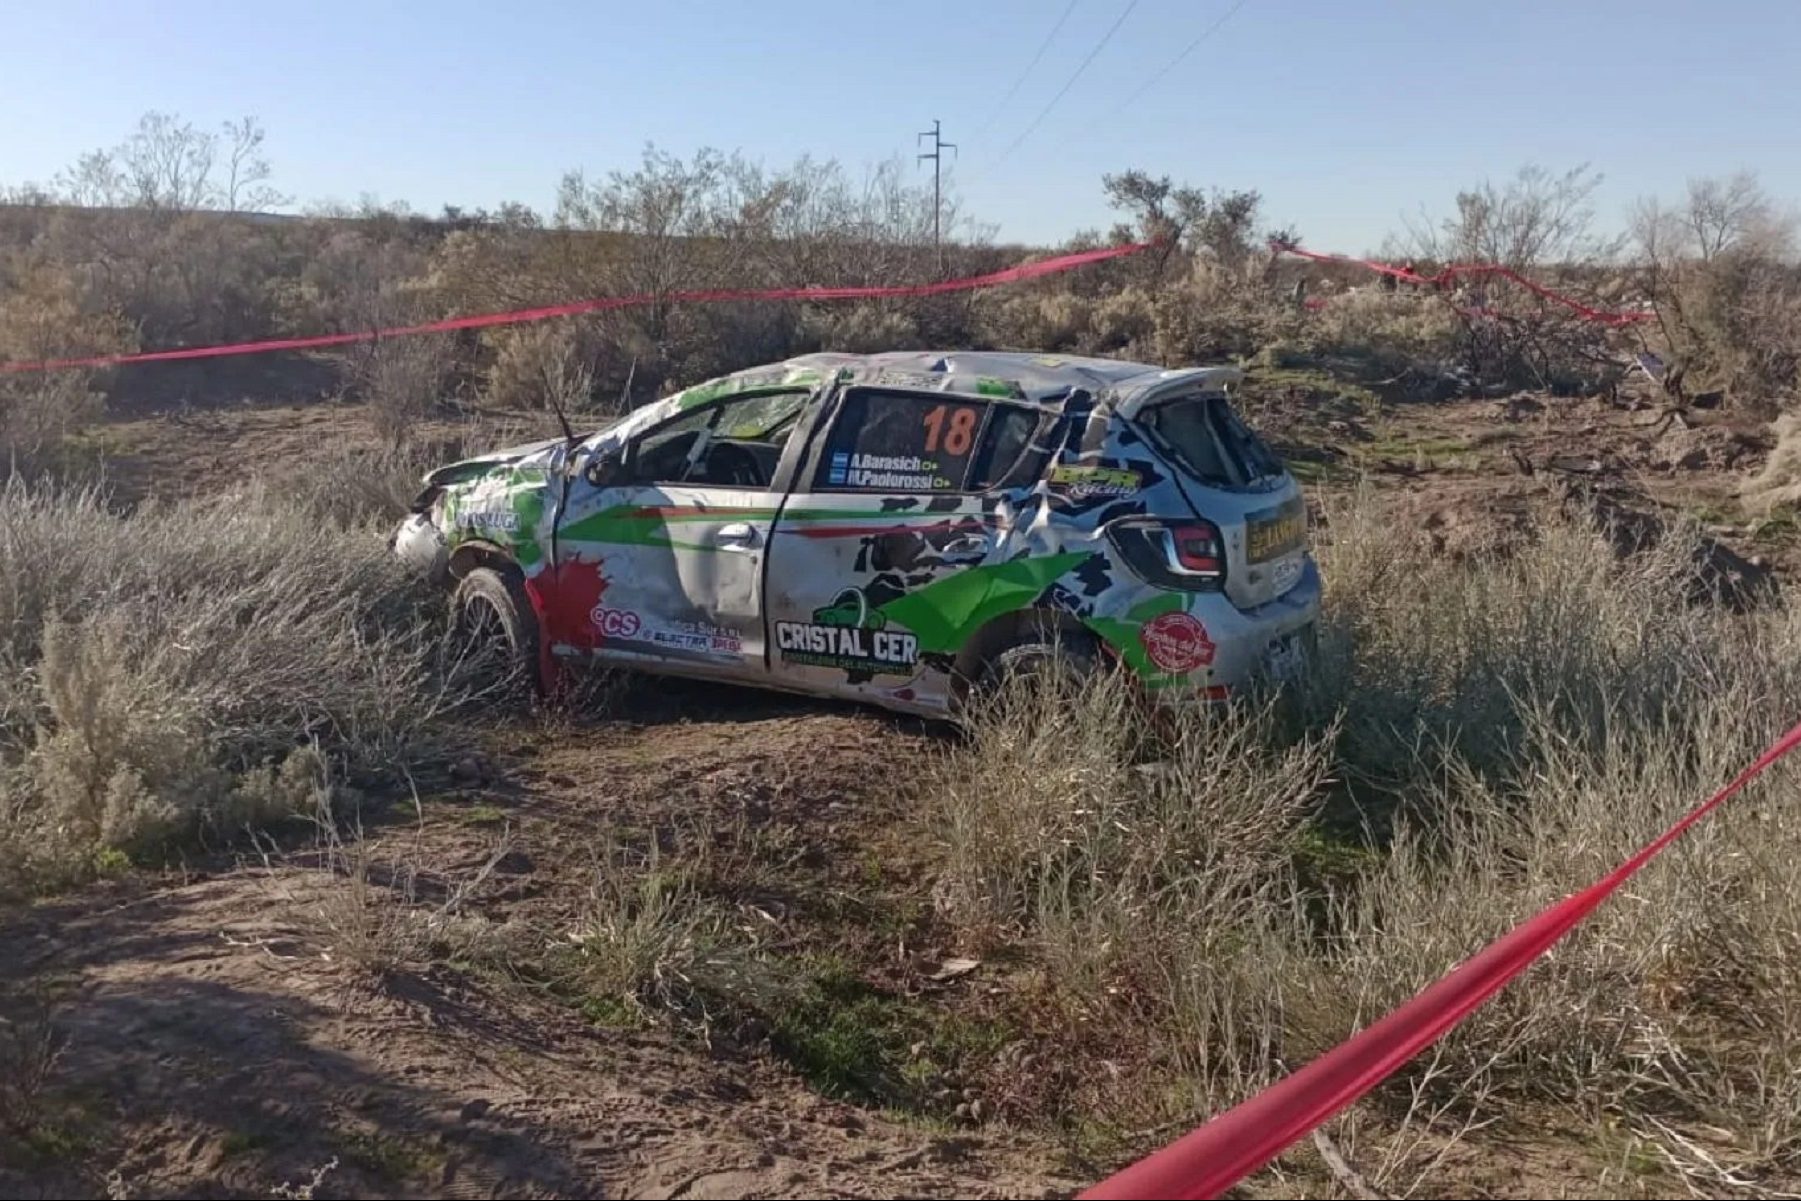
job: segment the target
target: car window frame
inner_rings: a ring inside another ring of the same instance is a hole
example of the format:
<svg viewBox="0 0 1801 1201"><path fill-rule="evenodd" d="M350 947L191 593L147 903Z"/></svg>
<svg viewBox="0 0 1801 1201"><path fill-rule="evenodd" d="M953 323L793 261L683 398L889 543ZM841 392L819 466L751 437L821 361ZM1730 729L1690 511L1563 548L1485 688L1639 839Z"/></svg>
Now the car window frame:
<svg viewBox="0 0 1801 1201"><path fill-rule="evenodd" d="M1222 393L1203 391L1192 391L1161 398L1147 405L1129 420L1153 440L1153 445L1191 478L1204 486L1239 491L1250 488L1255 481L1241 458L1213 426L1212 414L1207 414L1204 428L1220 460L1237 478L1223 480L1211 479L1201 474L1186 452L1159 428L1154 419L1161 410L1183 404L1210 404L1222 400L1229 402L1229 397Z"/></svg>
<svg viewBox="0 0 1801 1201"><path fill-rule="evenodd" d="M800 398L790 433L767 486L692 481L627 479L609 482L599 486L609 488L713 488L744 492L786 493L797 453L797 441L804 441L817 398L818 388L813 385L794 385L746 390L717 398L673 414L663 420L650 425L624 441L618 451L618 462L629 471L643 442L674 425L706 413L721 414L732 405L784 395L794 395Z"/></svg>
<svg viewBox="0 0 1801 1201"><path fill-rule="evenodd" d="M991 486L971 489L969 485L980 449L988 435L997 409L1002 406L1031 413L1036 420L1034 435L1042 425L1044 408L1013 398L905 388L890 385L852 383L839 388L823 417L815 436L816 445L809 451L793 483L793 493L824 496L867 495L901 495L925 497L979 497L997 489L1000 483L1030 448L1031 438ZM914 491L894 491L819 484L818 480L849 401L861 394L892 396L925 403L983 406L982 418L972 439L972 449L958 488Z"/></svg>

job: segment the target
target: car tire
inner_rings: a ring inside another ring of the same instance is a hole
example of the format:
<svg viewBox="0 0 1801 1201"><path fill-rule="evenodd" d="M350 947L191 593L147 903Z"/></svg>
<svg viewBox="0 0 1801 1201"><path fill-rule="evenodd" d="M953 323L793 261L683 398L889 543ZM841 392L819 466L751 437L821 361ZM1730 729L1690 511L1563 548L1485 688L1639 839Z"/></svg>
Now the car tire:
<svg viewBox="0 0 1801 1201"><path fill-rule="evenodd" d="M1023 681L1055 670L1064 673L1070 686L1079 688L1102 664L1101 648L1095 638L1084 632L1069 631L1025 636L1006 644L988 657L974 681L974 692L979 696L994 696Z"/></svg>
<svg viewBox="0 0 1801 1201"><path fill-rule="evenodd" d="M524 584L516 572L483 566L472 569L458 583L452 598L451 631L455 653L472 661L483 652L494 655L492 674L498 677L519 677L538 686L539 630ZM487 664L481 664L482 674L488 674Z"/></svg>

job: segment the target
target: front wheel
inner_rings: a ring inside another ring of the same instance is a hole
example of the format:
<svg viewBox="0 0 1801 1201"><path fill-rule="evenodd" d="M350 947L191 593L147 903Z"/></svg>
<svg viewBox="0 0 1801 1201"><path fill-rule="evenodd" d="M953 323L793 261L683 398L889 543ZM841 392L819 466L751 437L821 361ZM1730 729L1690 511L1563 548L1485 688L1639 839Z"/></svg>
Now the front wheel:
<svg viewBox="0 0 1801 1201"><path fill-rule="evenodd" d="M453 594L450 635L453 655L457 668L472 670L478 679L497 683L522 677L535 683L538 679L539 633L535 616L521 580L516 573L489 567L476 567L460 580Z"/></svg>

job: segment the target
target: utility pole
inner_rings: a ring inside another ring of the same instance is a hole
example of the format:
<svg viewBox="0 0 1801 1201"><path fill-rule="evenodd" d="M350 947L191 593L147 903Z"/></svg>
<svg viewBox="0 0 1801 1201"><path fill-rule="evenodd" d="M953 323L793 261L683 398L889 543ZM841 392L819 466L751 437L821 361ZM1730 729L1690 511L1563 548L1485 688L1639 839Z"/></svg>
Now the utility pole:
<svg viewBox="0 0 1801 1201"><path fill-rule="evenodd" d="M941 156L944 149L958 150L955 144L944 142L941 136L941 121L934 119L934 130L918 133L916 140L931 137L933 150L929 153L918 153L917 160L921 162L929 160L934 164L934 245L937 258L939 275L943 275L945 266L941 235L942 195L941 185L942 181Z"/></svg>

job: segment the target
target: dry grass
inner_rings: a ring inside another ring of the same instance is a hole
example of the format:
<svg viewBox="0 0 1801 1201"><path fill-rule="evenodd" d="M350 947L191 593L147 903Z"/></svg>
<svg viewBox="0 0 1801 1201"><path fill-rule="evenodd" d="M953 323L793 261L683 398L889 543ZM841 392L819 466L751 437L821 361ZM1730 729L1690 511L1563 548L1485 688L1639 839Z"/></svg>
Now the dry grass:
<svg viewBox="0 0 1801 1201"><path fill-rule="evenodd" d="M0 491L0 840L13 886L72 879L128 858L154 858L173 843L311 812L313 770L325 764L347 785L391 788L396 773L427 767L442 754L444 732L437 723L456 698L438 663L440 616L390 560L375 530L321 523L259 491L209 501L145 507L128 519L108 511L97 495L15 484Z"/></svg>
<svg viewBox="0 0 1801 1201"><path fill-rule="evenodd" d="M1112 1125L1212 1110L1332 1045L1537 909L1592 883L1750 761L1801 711L1801 619L1784 609L1739 616L1689 600L1685 534L1636 559L1618 560L1604 534L1547 515L1536 542L1514 557L1455 562L1435 558L1362 497L1332 512L1325 568L1330 585L1321 669L1308 691L1284 708L1184 716L1153 737L1119 681L1093 680L1071 701L1029 692L981 715L932 780L928 826L944 841L938 899L966 940L1023 956L1057 999L1053 1024L1085 1031L1061 1052L1075 1059L1094 1046L1139 1048L1117 1086L1074 1098L1077 1109ZM1373 1141L1364 1169L1382 1190L1428 1189L1433 1165L1468 1130L1538 1103L1566 1106L1586 1122L1623 1114L1630 1134L1696 1179L1758 1181L1801 1161L1801 882L1788 867L1801 853L1801 813L1763 790L1718 815L1653 865L1546 960L1378 1094L1375 1108L1398 1137ZM1712 1126L1733 1132L1724 1151L1693 1132Z"/></svg>
<svg viewBox="0 0 1801 1201"><path fill-rule="evenodd" d="M28 1138L45 1118L45 1095L66 1046L66 1036L56 1027L49 1005L40 1000L9 1017L0 1015L0 1135L20 1139Z"/></svg>
<svg viewBox="0 0 1801 1201"><path fill-rule="evenodd" d="M690 868L664 862L657 850L637 853L610 841L597 850L589 892L554 966L578 989L591 1016L604 1022L643 1018L655 1013L681 1013L704 1020L710 1000L739 993L747 977L757 973L754 945L730 923L728 912L698 891Z"/></svg>
<svg viewBox="0 0 1801 1201"><path fill-rule="evenodd" d="M1776 442L1759 474L1744 487L1742 495L1749 506L1767 513L1783 508L1792 508L1801 504L1801 413L1779 415L1772 424Z"/></svg>
<svg viewBox="0 0 1801 1201"><path fill-rule="evenodd" d="M283 900L322 947L326 956L361 978L377 982L441 963L505 971L518 959L533 957L532 936L511 922L491 920L479 911L480 903L492 887L497 866L511 850L510 835L502 833L474 869L450 878L429 868L422 847L402 828L375 842L358 822L342 823L323 805L317 815L314 857L318 873L300 878L274 877Z"/></svg>

